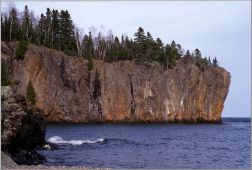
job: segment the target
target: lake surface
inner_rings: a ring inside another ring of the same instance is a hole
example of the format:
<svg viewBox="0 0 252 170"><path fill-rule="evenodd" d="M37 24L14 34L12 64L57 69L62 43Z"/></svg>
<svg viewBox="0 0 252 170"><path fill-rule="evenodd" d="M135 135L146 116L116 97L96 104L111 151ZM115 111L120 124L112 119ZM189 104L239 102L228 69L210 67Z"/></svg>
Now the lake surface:
<svg viewBox="0 0 252 170"><path fill-rule="evenodd" d="M249 168L251 165L251 154L250 119L223 119L223 124L79 124L75 125L59 124L48 125L47 130L46 139L51 142L55 143L59 146L59 150L40 150L38 152L47 158L47 165L84 166L93 167L116 168Z"/></svg>

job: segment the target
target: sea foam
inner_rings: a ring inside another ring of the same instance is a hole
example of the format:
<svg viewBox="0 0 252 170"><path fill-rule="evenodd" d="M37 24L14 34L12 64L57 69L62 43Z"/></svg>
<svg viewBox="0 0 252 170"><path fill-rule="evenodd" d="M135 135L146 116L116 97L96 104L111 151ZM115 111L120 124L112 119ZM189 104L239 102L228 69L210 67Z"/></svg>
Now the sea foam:
<svg viewBox="0 0 252 170"><path fill-rule="evenodd" d="M64 140L62 137L58 136L52 136L54 137L50 137L48 140L48 142L58 144L66 144L79 145L86 144L84 143L91 144L100 142L104 142L106 140L103 138L99 138L95 140L88 140L90 139L84 140Z"/></svg>

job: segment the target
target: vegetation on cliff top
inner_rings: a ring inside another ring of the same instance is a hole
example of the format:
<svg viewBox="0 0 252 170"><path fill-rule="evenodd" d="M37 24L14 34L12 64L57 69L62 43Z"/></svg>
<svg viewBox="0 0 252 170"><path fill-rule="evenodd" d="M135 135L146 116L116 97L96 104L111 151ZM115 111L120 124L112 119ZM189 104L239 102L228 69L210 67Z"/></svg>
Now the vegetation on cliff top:
<svg viewBox="0 0 252 170"><path fill-rule="evenodd" d="M145 33L144 29L141 26L134 35L134 39L122 35L120 38L113 35L111 30L105 36L101 31L97 34L91 31L87 34L83 34L74 24L68 11L51 9L47 8L45 14L42 13L39 20L35 19L33 12L30 12L27 6L25 6L24 11L20 14L15 7L11 7L7 13L1 13L1 25L2 29L1 34L3 41L13 41L22 40L18 48L16 55L17 59L23 59L26 48L26 42L44 46L62 51L68 55L74 55L88 59L88 68L89 70L93 69L93 64L92 60L95 59L103 60L107 62L111 62L121 60L131 60L133 59L139 61L158 61L163 65L165 69L172 68L176 65L176 61L183 57L189 57L195 59L200 64L218 66L218 62L216 57L211 61L210 57L203 57L199 49L195 49L191 54L188 50L185 52L181 45L173 41L169 44L164 44L160 38L153 38L150 32Z"/></svg>

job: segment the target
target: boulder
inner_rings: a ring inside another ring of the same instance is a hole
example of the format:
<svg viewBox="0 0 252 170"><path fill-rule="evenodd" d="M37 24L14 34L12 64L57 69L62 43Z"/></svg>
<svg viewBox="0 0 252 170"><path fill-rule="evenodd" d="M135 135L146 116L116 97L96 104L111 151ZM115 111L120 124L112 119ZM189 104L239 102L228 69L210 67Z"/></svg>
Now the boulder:
<svg viewBox="0 0 252 170"><path fill-rule="evenodd" d="M45 144L45 140L46 124L43 113L41 110L33 106L27 106L21 103L17 103L13 95L11 88L7 86L1 86L1 100L2 98L1 107L1 148L3 152L9 153L15 162L19 164L36 164L41 163L46 160L44 157L36 153L33 149L37 146L41 146ZM18 101L23 101L23 97L18 96Z"/></svg>

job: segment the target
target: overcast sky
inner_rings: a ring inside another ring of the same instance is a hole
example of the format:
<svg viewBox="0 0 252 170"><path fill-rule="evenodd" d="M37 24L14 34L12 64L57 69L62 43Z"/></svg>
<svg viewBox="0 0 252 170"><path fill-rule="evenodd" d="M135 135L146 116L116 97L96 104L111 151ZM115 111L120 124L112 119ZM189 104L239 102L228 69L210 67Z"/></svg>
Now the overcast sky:
<svg viewBox="0 0 252 170"><path fill-rule="evenodd" d="M71 2L63 1L59 2L55 1L23 2L15 2L16 6L21 12L26 4L32 10L33 10L36 16L40 16L41 12L45 13L47 6L51 9L66 10L70 12L72 19L77 26L84 29L86 34L91 26L99 28L103 27L103 31L106 32L111 28L115 35L127 34L131 38L140 25L145 31L149 31L154 38L160 37L164 43L169 43L174 40L181 45L186 50L192 51L198 47L204 56L216 56L221 66L230 72L232 77L228 96L226 100L224 110L222 116L227 117L249 117L251 114L251 21L251 1L224 1L220 2L216 1L203 2L197 1L181 2L177 1L143 2L136 2L132 1L124 2L115 2L111 1L105 2L100 1L94 2L89 2L77 1ZM7 9L7 2L2 2L2 10Z"/></svg>

